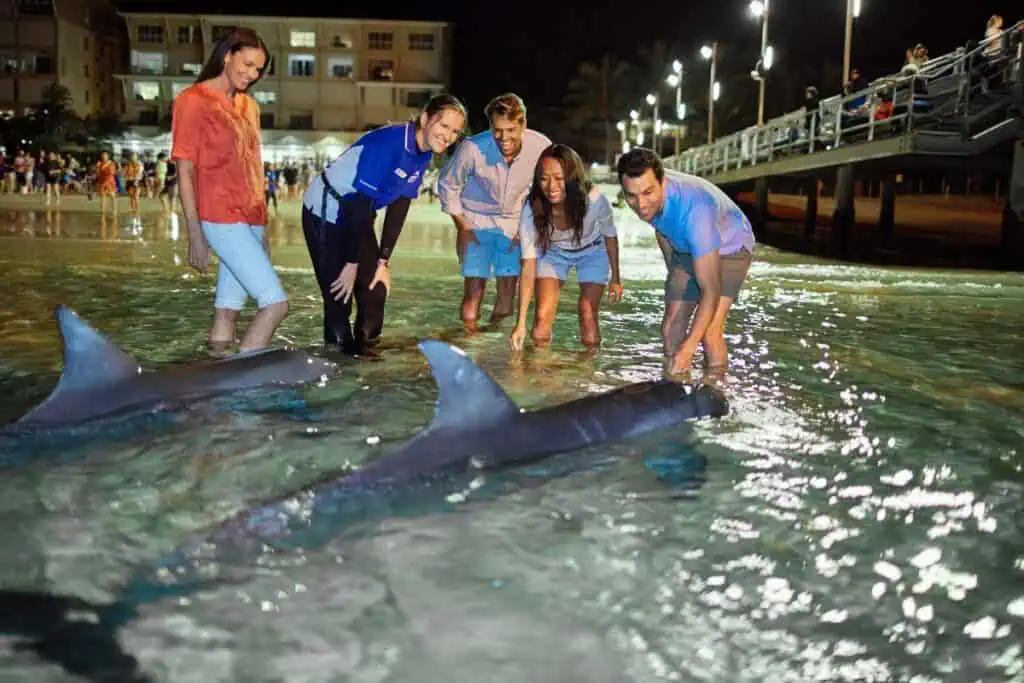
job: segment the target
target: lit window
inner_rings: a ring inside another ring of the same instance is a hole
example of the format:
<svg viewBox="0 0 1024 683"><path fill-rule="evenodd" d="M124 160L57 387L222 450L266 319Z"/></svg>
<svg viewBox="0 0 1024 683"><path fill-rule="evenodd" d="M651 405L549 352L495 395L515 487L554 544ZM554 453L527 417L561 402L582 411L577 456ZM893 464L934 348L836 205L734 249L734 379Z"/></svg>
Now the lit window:
<svg viewBox="0 0 1024 683"><path fill-rule="evenodd" d="M133 50L131 53L131 65L133 73L138 73L160 75L165 72L166 64L167 60L166 53L158 52L144 52Z"/></svg>
<svg viewBox="0 0 1024 683"><path fill-rule="evenodd" d="M315 59L313 55L289 55L289 75L299 77L309 77L314 75Z"/></svg>
<svg viewBox="0 0 1024 683"><path fill-rule="evenodd" d="M329 75L333 78L351 78L354 70L354 57L331 57L328 61L328 69Z"/></svg>
<svg viewBox="0 0 1024 683"><path fill-rule="evenodd" d="M316 42L315 37L315 32L309 31L297 31L293 30L290 34L290 47L315 47Z"/></svg>
<svg viewBox="0 0 1024 683"><path fill-rule="evenodd" d="M160 99L160 87L158 82L136 82L133 86L133 92L135 100L154 101Z"/></svg>

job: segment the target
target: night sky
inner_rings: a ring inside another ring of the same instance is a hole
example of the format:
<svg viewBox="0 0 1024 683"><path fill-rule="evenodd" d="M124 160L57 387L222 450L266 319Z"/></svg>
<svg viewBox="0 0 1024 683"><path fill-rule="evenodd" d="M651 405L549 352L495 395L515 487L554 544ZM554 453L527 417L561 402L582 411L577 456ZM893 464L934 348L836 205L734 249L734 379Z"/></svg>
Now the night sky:
<svg viewBox="0 0 1024 683"><path fill-rule="evenodd" d="M734 54L733 71L750 70L760 47L760 25L746 16L747 0L660 0L606 4L576 0L487 0L427 3L390 1L373 3L368 11L347 3L323 3L288 6L294 16L329 16L336 6L336 16L444 20L456 23L453 90L470 107L474 129L485 125L481 111L489 97L509 89L522 95L531 109L559 106L579 62L599 59L604 53L638 64L637 49L658 40L671 44L694 78L707 80L706 63L699 60L698 49L704 42L717 38ZM854 32L853 63L870 79L898 71L903 63L905 49L921 41L935 57L984 36L985 22L992 13L1001 13L1007 26L1024 17L1020 0L862 0L863 10ZM791 110L806 81L820 81L827 61L835 74L842 61L845 0L773 0L768 42L775 46L776 70L800 68L800 75L792 74L784 93L776 92L769 104L769 116ZM150 0L122 0L114 3L122 10L181 12L200 11L210 4L185 0L166 2ZM280 15L282 2L222 0L216 4L220 13ZM818 83L822 96L837 93L840 83Z"/></svg>

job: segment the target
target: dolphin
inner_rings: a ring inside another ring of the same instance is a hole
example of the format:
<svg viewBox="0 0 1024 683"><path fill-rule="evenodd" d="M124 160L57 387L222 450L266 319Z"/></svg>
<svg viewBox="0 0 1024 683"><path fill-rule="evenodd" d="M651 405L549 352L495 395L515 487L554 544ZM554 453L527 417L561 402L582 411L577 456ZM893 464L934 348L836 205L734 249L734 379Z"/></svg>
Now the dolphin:
<svg viewBox="0 0 1024 683"><path fill-rule="evenodd" d="M337 372L337 365L295 349L276 348L240 353L223 359L178 365L147 371L135 360L86 323L66 305L56 307L56 316L63 341L64 369L56 387L48 398L13 423L15 430L60 429L115 415L147 409L157 409L180 402L265 387L290 387L323 380Z"/></svg>
<svg viewBox="0 0 1024 683"><path fill-rule="evenodd" d="M138 617L140 606L170 597L188 595L206 586L232 580L215 574L225 569L217 564L265 553L314 548L338 533L338 523L355 522L378 511L380 500L448 501L453 492L472 490L484 472L506 470L608 441L626 439L700 418L724 416L729 410L722 392L708 385L695 387L664 380L638 383L531 412L519 408L500 386L458 348L434 339L418 344L428 361L439 391L433 422L416 436L359 471L329 474L298 491L243 511L148 566L139 568L108 604L98 605L72 597L32 591L0 591L0 632L21 637L22 647L92 681L106 680L100 670L119 672L118 680L145 681L136 661L121 648L116 637L120 627Z"/></svg>
<svg viewBox="0 0 1024 683"><path fill-rule="evenodd" d="M506 470L604 442L627 439L658 429L702 418L718 418L728 413L728 404L721 391L709 385L694 386L663 380L635 383L554 406L528 411L521 409L494 380L457 347L435 340L424 340L418 346L428 361L439 392L432 423L410 440L360 470L326 475L303 489L238 513L206 536L172 553L168 563L179 568L195 564L190 558L212 559L209 551L221 562L258 553L312 548L336 534L337 521L350 522L396 499L399 507L414 499L443 499L474 489L486 471Z"/></svg>

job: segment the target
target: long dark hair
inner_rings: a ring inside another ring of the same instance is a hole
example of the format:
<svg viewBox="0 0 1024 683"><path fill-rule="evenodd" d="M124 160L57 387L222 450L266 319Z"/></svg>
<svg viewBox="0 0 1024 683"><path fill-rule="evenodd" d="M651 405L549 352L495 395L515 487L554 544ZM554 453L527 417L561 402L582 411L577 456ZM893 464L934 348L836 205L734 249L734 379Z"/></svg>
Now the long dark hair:
<svg viewBox="0 0 1024 683"><path fill-rule="evenodd" d="M223 73L225 58L230 54L234 54L245 48L261 49L265 56L265 62L263 68L259 72L259 77L250 83L247 89L260 80L270 65L271 57L266 44L257 32L247 27L236 27L217 42L209 58L196 79L196 83L198 83L218 77Z"/></svg>
<svg viewBox="0 0 1024 683"><path fill-rule="evenodd" d="M591 183L581 158L571 147L557 143L549 146L542 152L535 167L533 183L528 198L537 234L537 241L542 253L546 253L554 228L552 217L553 207L541 188L542 162L547 158L555 159L562 167L565 184L565 217L573 236L573 243L579 247L584 227L584 218L586 214Z"/></svg>

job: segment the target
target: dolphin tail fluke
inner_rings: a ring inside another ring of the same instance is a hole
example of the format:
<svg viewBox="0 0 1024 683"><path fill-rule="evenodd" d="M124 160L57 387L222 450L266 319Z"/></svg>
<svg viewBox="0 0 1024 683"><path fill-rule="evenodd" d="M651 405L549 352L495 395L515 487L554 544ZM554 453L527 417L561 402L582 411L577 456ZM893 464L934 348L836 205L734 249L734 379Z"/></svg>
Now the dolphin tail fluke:
<svg viewBox="0 0 1024 683"><path fill-rule="evenodd" d="M15 648L32 653L44 660L61 666L65 671L89 681L115 681L129 683L143 683L152 680L140 671L138 661L120 647L116 632L122 622L120 605L98 606L81 599L38 592L5 590L0 590L0 633L20 639Z"/></svg>
<svg viewBox="0 0 1024 683"><path fill-rule="evenodd" d="M428 360L439 392L435 417L432 426L468 426L479 423L484 424L518 414L520 409L498 384L470 359L464 351L452 345L436 340L425 340L417 344Z"/></svg>
<svg viewBox="0 0 1024 683"><path fill-rule="evenodd" d="M142 372L138 362L115 345L81 319L75 312L65 305L58 305L55 314L63 340L64 369L56 388L46 400L23 417L20 421L44 420L49 406L53 405L62 394L78 392L109 386Z"/></svg>

